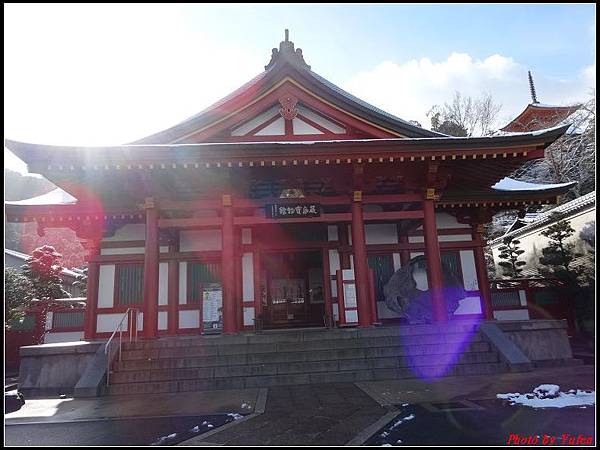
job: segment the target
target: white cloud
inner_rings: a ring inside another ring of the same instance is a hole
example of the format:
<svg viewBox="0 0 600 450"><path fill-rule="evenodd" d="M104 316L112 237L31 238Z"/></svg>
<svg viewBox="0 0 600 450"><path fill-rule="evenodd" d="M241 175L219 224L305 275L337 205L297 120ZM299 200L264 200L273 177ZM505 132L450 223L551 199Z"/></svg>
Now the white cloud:
<svg viewBox="0 0 600 450"><path fill-rule="evenodd" d="M465 95L478 96L484 92L490 93L497 102L503 105L499 118L499 126L503 125L519 114L530 100L527 73L527 67L506 56L495 54L481 60L476 59L467 53L454 53L449 55L445 61L434 62L428 58L414 59L404 63L385 61L370 70L359 73L342 86L355 95L406 120L417 120L424 126L428 127L430 123L425 113L435 104L441 104L452 99L454 92L458 91ZM554 80L534 72L534 76L538 100L545 103L564 104L582 100L588 97L591 88L595 83L595 65L583 70L577 79L564 81Z"/></svg>
<svg viewBox="0 0 600 450"><path fill-rule="evenodd" d="M167 128L194 114L237 88L260 72L268 56L265 52L255 54L247 50L243 42L235 46L227 46L203 32L202 16L197 16L193 25L187 20L182 5L154 4L139 5L131 4L8 4L4 6L5 94L4 135L9 139L38 143L70 145L107 145L128 142ZM474 96L486 91L504 105L502 113L504 123L519 113L529 100L526 67L509 57L495 54L479 61L467 53L452 53L443 62L425 58L405 62L385 61L369 70L357 74L342 86L359 97L407 120L416 119L427 127L430 121L424 116L431 106L451 99L455 90ZM564 103L584 99L595 82L595 64L582 70L578 80L563 81L546 78L534 71L539 100L548 103ZM5 162L16 169L23 169L9 152L5 149Z"/></svg>

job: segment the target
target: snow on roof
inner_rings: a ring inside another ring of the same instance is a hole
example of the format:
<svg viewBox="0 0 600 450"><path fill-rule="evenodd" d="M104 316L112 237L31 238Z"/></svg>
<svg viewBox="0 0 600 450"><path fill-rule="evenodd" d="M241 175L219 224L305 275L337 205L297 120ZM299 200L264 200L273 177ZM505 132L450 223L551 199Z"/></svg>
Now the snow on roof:
<svg viewBox="0 0 600 450"><path fill-rule="evenodd" d="M562 216L568 216L577 211L590 207L595 207L595 190L589 193L537 215L534 221L522 227L512 231L509 231L502 236L495 239L488 244L493 245L500 243L506 236L515 236L520 235L526 232L540 227L550 222L554 214L558 213Z"/></svg>
<svg viewBox="0 0 600 450"><path fill-rule="evenodd" d="M75 204L77 203L77 199L69 194L65 191L59 188L57 188L47 193L36 197L23 200L5 202L5 204L10 205L21 205L25 206L44 205L58 205Z"/></svg>
<svg viewBox="0 0 600 450"><path fill-rule="evenodd" d="M5 254L7 254L13 256L19 259L21 259L25 261L28 257L29 259L29 255L16 251L8 249L6 249L4 250Z"/></svg>
<svg viewBox="0 0 600 450"><path fill-rule="evenodd" d="M536 191L543 190L554 189L562 187L569 186L576 184L576 182L572 182L556 184L544 184L532 183L516 180L509 177L505 177L492 186L492 189L500 191L520 191L524 190L531 191Z"/></svg>
<svg viewBox="0 0 600 450"><path fill-rule="evenodd" d="M581 134L589 125L591 118L590 116L584 117L579 117L579 112L582 105L581 103L577 103L569 105L565 105L561 106L536 103L534 104L529 104L528 107L535 107L553 109L557 109L570 110L567 116L565 116L562 120L558 122L554 128L563 126L568 124L570 125L565 134ZM515 134L515 132L503 131L503 129L499 129L493 133L493 135L504 136ZM505 127L507 127L512 124L515 120L523 114L522 112L521 114Z"/></svg>
<svg viewBox="0 0 600 450"><path fill-rule="evenodd" d="M530 106L534 107L547 108L555 109L558 108L573 108L581 106L581 103L575 103L563 105L556 105L546 104L537 102L535 103L530 103L529 107Z"/></svg>

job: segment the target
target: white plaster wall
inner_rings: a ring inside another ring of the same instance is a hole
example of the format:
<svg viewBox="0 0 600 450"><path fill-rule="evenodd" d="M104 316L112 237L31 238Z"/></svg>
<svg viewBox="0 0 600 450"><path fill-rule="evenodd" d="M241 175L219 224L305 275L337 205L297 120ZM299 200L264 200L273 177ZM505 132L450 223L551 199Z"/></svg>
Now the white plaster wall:
<svg viewBox="0 0 600 450"><path fill-rule="evenodd" d="M465 235L439 235L438 237L438 241L441 242L454 242L467 241L471 241L472 239L472 235L468 234L463 234Z"/></svg>
<svg viewBox="0 0 600 450"><path fill-rule="evenodd" d="M159 263L159 281L158 302L159 305L168 305L168 263L164 262L165 263Z"/></svg>
<svg viewBox="0 0 600 450"><path fill-rule="evenodd" d="M161 330L167 330L168 328L168 312L166 311L159 311L158 314L158 329Z"/></svg>
<svg viewBox="0 0 600 450"><path fill-rule="evenodd" d="M44 343L52 343L73 342L83 340L84 336L84 331L78 331L76 332L51 332L47 333L44 337Z"/></svg>
<svg viewBox="0 0 600 450"><path fill-rule="evenodd" d="M124 241L145 240L145 224L128 224L116 230L115 235L110 237L106 237L101 240L104 241Z"/></svg>
<svg viewBox="0 0 600 450"><path fill-rule="evenodd" d="M126 248L104 248L100 250L100 255L113 255L134 254L142 254L146 251L144 247L128 247Z"/></svg>
<svg viewBox="0 0 600 450"><path fill-rule="evenodd" d="M333 276L340 268L340 255L337 250L331 250L330 248L329 253L329 271Z"/></svg>
<svg viewBox="0 0 600 450"><path fill-rule="evenodd" d="M295 118L292 120L293 132L296 135L319 134L324 134L324 133L298 118Z"/></svg>
<svg viewBox="0 0 600 450"><path fill-rule="evenodd" d="M145 254L145 247L124 247L122 248L104 248L100 250L100 255L112 255L133 254ZM159 249L160 253L168 253L168 246L160 246Z"/></svg>
<svg viewBox="0 0 600 450"><path fill-rule="evenodd" d="M464 288L467 290L479 290L475 261L474 252L473 250L461 250L459 253L460 257L460 261L461 265L464 284Z"/></svg>
<svg viewBox="0 0 600 450"><path fill-rule="evenodd" d="M244 326L253 326L254 324L254 320L255 314L254 307L244 307L243 310L243 322Z"/></svg>
<svg viewBox="0 0 600 450"><path fill-rule="evenodd" d="M500 320L529 320L529 315L528 310L524 309L518 310L508 310L494 311L493 314L495 319Z"/></svg>
<svg viewBox="0 0 600 450"><path fill-rule="evenodd" d="M180 252L191 251L210 251L221 250L221 230L210 229L208 230L196 230L182 231L180 235Z"/></svg>
<svg viewBox="0 0 600 450"><path fill-rule="evenodd" d="M311 110L300 105L298 108L299 113L335 134L345 134L345 129L333 122L326 119L320 115L315 113Z"/></svg>
<svg viewBox="0 0 600 450"><path fill-rule="evenodd" d="M99 276L98 299L98 308L110 308L114 306L114 295L115 273L115 265L106 265L102 264L99 268Z"/></svg>
<svg viewBox="0 0 600 450"><path fill-rule="evenodd" d="M365 226L366 244L398 244L398 237L396 224L366 224Z"/></svg>
<svg viewBox="0 0 600 450"><path fill-rule="evenodd" d="M256 136L281 135L285 135L285 121L283 117L280 117L272 123L268 125L264 128L255 133Z"/></svg>
<svg viewBox="0 0 600 450"><path fill-rule="evenodd" d="M463 234L465 235L438 235L438 242L451 242L472 241L472 235ZM408 239L409 243L424 243L424 236L409 236Z"/></svg>
<svg viewBox="0 0 600 450"><path fill-rule="evenodd" d="M270 119L278 113L278 107L273 107L262 113L240 126L236 128L231 132L232 136L242 136L246 134L258 126Z"/></svg>
<svg viewBox="0 0 600 450"><path fill-rule="evenodd" d="M189 310L179 311L179 329L192 328L199 328L200 324L200 314L199 310Z"/></svg>
<svg viewBox="0 0 600 450"><path fill-rule="evenodd" d="M179 263L179 304L186 304L187 300L187 262L184 261Z"/></svg>
<svg viewBox="0 0 600 450"><path fill-rule="evenodd" d="M339 308L337 303L333 303L332 305L332 309L334 318L334 320L339 320Z"/></svg>
<svg viewBox="0 0 600 450"><path fill-rule="evenodd" d="M527 270L533 269L537 267L539 263L539 259L542 254L542 249L546 247L549 243L549 239L540 233L548 228L546 226L516 237L520 242L519 247L526 252L519 259L528 263L523 267ZM578 252L585 252L587 246L580 240L579 235L580 231L586 226L586 224L595 220L595 208L594 208L575 215L567 219L570 223L575 232L568 241L575 243ZM503 243L498 243L491 247L498 274L502 274L502 268L497 264L501 261L499 258L499 247Z"/></svg>
<svg viewBox="0 0 600 450"><path fill-rule="evenodd" d="M244 253L242 257L242 282L243 300L246 301L254 300L254 278L253 257L253 253Z"/></svg>
<svg viewBox="0 0 600 450"><path fill-rule="evenodd" d="M401 267L401 257L400 253L393 253L393 259L394 271L396 271L400 269Z"/></svg>
<svg viewBox="0 0 600 450"><path fill-rule="evenodd" d="M481 304L481 300L479 296L470 296L472 297L467 297L459 300L459 307L455 310L454 315L473 314L482 314Z"/></svg>
<svg viewBox="0 0 600 450"><path fill-rule="evenodd" d="M349 323L354 323L358 322L358 315L357 310L346 310L345 313L346 322Z"/></svg>
<svg viewBox="0 0 600 450"><path fill-rule="evenodd" d="M519 292L519 298L521 306L527 306L527 299L525 290L521 289L517 292Z"/></svg>
<svg viewBox="0 0 600 450"><path fill-rule="evenodd" d="M338 251L334 249L330 249L328 253L329 255L330 275L336 275L336 271L340 269L340 257ZM331 280L331 293L332 297L337 297L337 285L335 280Z"/></svg>
<svg viewBox="0 0 600 450"><path fill-rule="evenodd" d="M119 323L123 317L124 313L114 313L110 314L97 314L97 332L108 332L112 333L116 328ZM143 320L140 313L138 317L138 329L140 329L140 323L143 327ZM123 329L124 331L128 330L128 322L126 319L123 324Z"/></svg>
<svg viewBox="0 0 600 450"><path fill-rule="evenodd" d="M419 268L414 270L413 271L413 279L415 280L416 286L415 286L417 290L426 291L429 289L428 282L428 276L426 268Z"/></svg>

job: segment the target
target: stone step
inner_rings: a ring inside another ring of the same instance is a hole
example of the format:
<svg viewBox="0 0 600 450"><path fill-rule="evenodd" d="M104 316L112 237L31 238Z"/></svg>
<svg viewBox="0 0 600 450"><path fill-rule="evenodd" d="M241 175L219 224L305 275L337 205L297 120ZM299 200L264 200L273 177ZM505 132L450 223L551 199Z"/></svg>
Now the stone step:
<svg viewBox="0 0 600 450"><path fill-rule="evenodd" d="M127 349L123 351L123 360L177 358L200 356L217 356L247 354L285 352L330 350L339 349L377 347L428 345L434 345L447 344L460 345L464 342L477 342L482 340L479 333L445 333L441 334L424 334L412 336L386 336L355 338L315 340L296 342L254 343L250 344L200 345L181 346L162 348Z"/></svg>
<svg viewBox="0 0 600 450"><path fill-rule="evenodd" d="M476 331L476 326L469 322L457 321L442 325L412 325L339 329L291 330L271 332L267 331L260 334L246 333L231 335L199 335L191 337L174 337L128 343L124 343L124 348L128 350L143 349L157 349L179 347L222 345L251 344L278 343L293 343L313 341L366 338L373 337L388 337L411 336L434 334L457 333L467 333Z"/></svg>
<svg viewBox="0 0 600 450"><path fill-rule="evenodd" d="M500 362L468 364L459 364L449 368L445 365L433 365L427 366L378 369L373 369L287 374L252 376L231 376L220 378L211 378L175 381L164 381L112 384L109 388L110 395L162 393L223 389L238 389L287 385L340 382L351 382L409 378L436 378L444 376L453 376L480 375L507 372L507 364Z"/></svg>
<svg viewBox="0 0 600 450"><path fill-rule="evenodd" d="M229 366L182 368L158 369L116 372L112 374L110 380L111 384L189 380L231 377L277 375L300 373L330 372L356 370L379 369L387 369L407 367L425 367L433 364L440 365L492 363L499 362L496 353L490 352L466 353L459 356L450 354L434 355L418 355L403 357L366 358L331 360L327 361L309 361L286 363L234 365Z"/></svg>
<svg viewBox="0 0 600 450"><path fill-rule="evenodd" d="M114 368L117 371L201 367L208 367L253 364L286 363L308 361L327 361L345 359L390 357L408 355L432 355L456 352L456 344L428 344L423 345L405 346L400 345L381 347L376 347L337 349L310 351L279 352L229 355L217 355L190 357L150 359L126 359L115 363ZM466 346L461 352L487 352L491 350L488 342L478 341Z"/></svg>

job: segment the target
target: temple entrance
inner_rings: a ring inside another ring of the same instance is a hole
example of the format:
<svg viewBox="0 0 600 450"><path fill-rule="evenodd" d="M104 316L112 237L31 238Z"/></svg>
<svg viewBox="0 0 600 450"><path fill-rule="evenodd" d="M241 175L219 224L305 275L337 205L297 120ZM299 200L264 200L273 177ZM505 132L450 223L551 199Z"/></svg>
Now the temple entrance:
<svg viewBox="0 0 600 450"><path fill-rule="evenodd" d="M288 252L266 253L262 256L261 284L263 308L264 328L267 329L324 326L325 303L324 298L322 256L321 251L317 250L295 251Z"/></svg>

